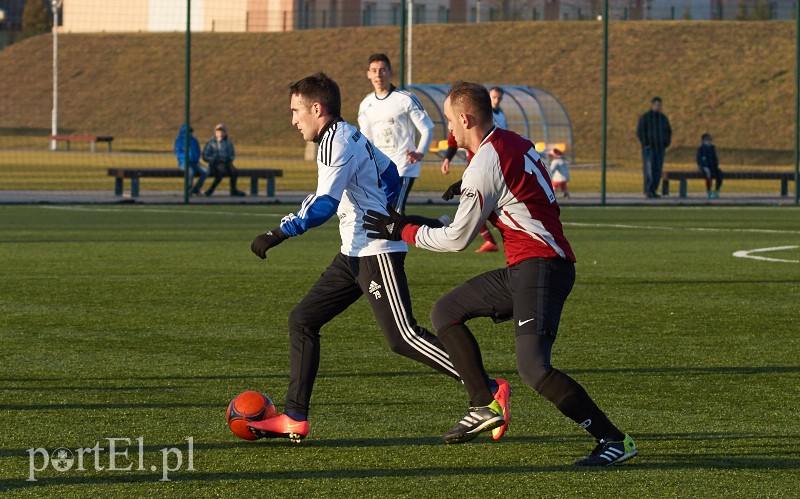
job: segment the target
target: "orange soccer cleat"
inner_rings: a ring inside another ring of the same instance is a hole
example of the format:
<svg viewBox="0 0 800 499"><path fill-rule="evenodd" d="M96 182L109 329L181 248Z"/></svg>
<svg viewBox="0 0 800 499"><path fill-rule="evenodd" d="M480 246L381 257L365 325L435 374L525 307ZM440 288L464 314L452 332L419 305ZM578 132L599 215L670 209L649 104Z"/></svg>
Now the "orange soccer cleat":
<svg viewBox="0 0 800 499"><path fill-rule="evenodd" d="M259 438L286 438L295 443L299 443L302 439L306 437L309 431L309 425L308 421L297 421L284 414L278 416L259 421L255 421L249 422L247 426L249 430Z"/></svg>
<svg viewBox="0 0 800 499"><path fill-rule="evenodd" d="M498 245L493 242L487 241L482 244L482 246L475 251L476 253L491 252L497 252L499 249Z"/></svg>

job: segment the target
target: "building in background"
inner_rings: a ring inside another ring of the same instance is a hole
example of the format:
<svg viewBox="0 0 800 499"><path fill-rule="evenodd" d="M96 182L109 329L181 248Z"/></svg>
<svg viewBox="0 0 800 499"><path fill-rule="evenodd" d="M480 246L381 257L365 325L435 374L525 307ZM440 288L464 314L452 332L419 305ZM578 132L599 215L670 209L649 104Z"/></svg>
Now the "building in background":
<svg viewBox="0 0 800 499"><path fill-rule="evenodd" d="M191 0L191 25L194 32L267 32L357 26L400 25L402 13L401 0ZM461 23L499 21L596 20L602 12L603 0L412 0L410 16L414 24ZM62 0L60 32L161 32L184 31L186 27L186 0ZM614 0L609 2L609 17L613 20L745 20L794 19L794 0ZM0 22L0 30L7 31L19 30L25 1L42 1L49 4L48 0L0 0L0 9L5 12L5 19Z"/></svg>

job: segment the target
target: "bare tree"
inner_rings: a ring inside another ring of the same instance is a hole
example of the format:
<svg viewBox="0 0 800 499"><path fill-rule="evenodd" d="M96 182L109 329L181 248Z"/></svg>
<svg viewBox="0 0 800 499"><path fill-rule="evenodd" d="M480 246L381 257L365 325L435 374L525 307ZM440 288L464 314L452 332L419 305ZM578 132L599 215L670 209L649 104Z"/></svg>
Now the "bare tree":
<svg viewBox="0 0 800 499"><path fill-rule="evenodd" d="M22 29L20 35L17 39L17 42L25 38L49 32L52 28L52 18L50 4L47 0L27 0L24 6L22 20Z"/></svg>

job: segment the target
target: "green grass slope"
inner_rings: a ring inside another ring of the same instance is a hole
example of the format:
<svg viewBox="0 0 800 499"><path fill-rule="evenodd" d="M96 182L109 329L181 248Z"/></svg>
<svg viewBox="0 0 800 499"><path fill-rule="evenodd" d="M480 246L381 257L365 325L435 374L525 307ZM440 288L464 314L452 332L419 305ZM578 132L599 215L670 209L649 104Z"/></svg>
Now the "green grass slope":
<svg viewBox="0 0 800 499"><path fill-rule="evenodd" d="M615 22L609 28L608 154L611 160L635 159L640 154L634 134L637 117L648 108L651 96L660 95L675 129L671 159L689 160L702 132L711 132L728 161L752 164L789 164L793 158L794 26L789 22ZM358 104L371 87L365 76L366 59L371 52L386 52L399 65L399 30L395 26L254 34L197 33L192 36L192 118L202 139L218 121L227 121L238 144L292 147L302 151L302 142L289 123L287 87L290 82L320 69L330 74L342 85L344 118L354 121ZM449 83L461 79L490 83L531 85L550 90L564 103L573 121L577 156L588 160L600 157L602 32L601 23L539 22L431 25L414 26L413 83ZM60 128L65 131L110 134L123 138L171 140L184 115L184 34L64 34L59 37L60 71ZM46 135L50 128L52 93L52 39L46 35L15 44L0 53L0 136Z"/></svg>

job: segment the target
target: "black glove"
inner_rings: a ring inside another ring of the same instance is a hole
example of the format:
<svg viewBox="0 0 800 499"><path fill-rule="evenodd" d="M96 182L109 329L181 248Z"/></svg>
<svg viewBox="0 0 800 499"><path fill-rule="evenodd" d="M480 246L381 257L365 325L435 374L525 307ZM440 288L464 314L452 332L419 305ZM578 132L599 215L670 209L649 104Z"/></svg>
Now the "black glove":
<svg viewBox="0 0 800 499"><path fill-rule="evenodd" d="M387 205L388 215L372 210L368 210L363 219L364 221L363 228L368 231L367 237L375 239L386 239L394 241L398 241L402 239L401 235L403 228L407 223L403 216L396 212L391 205Z"/></svg>
<svg viewBox="0 0 800 499"><path fill-rule="evenodd" d="M449 186L447 190L443 193L442 198L443 200L447 201L452 199L456 196L460 195L461 191L462 184L462 180L458 180L458 181Z"/></svg>
<svg viewBox="0 0 800 499"><path fill-rule="evenodd" d="M258 236L252 241L251 248L252 252L262 259L266 259L266 252L271 248L279 244L289 237L279 228L277 228Z"/></svg>

